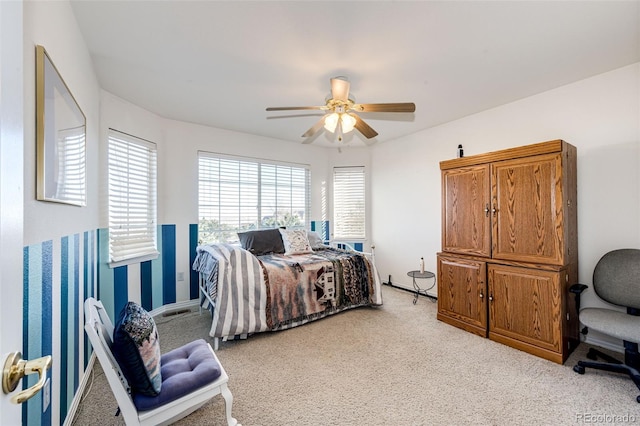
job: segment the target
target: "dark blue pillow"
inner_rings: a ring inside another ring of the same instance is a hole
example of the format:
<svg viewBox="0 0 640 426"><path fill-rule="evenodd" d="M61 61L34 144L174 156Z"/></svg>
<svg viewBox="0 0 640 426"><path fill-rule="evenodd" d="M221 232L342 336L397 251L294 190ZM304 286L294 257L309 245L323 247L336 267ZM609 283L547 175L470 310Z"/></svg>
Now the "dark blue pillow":
<svg viewBox="0 0 640 426"><path fill-rule="evenodd" d="M160 393L162 381L161 372L161 355L156 325L150 314L143 308L134 302L128 302L122 310L115 326L112 351L133 392L145 395L156 396Z"/></svg>

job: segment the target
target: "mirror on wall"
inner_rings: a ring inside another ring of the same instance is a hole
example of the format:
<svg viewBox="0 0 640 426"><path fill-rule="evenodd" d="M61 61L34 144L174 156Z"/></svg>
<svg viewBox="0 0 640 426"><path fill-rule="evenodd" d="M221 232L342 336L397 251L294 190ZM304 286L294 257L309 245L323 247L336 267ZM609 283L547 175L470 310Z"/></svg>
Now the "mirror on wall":
<svg viewBox="0 0 640 426"><path fill-rule="evenodd" d="M37 200L48 201L82 206L86 206L86 118L43 46L37 45L36 50L36 114Z"/></svg>

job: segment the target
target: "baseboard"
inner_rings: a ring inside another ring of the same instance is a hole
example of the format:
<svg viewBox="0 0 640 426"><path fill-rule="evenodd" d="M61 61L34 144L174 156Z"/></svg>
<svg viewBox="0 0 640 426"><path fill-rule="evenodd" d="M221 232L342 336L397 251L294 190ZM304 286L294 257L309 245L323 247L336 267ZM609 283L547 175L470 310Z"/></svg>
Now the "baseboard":
<svg viewBox="0 0 640 426"><path fill-rule="evenodd" d="M427 297L431 299L437 299L437 295L432 294L427 292L428 293L422 292L418 292L414 289L399 285L394 284L390 282L382 282L382 285L388 286L394 288L409 292L415 295L418 294L418 295Z"/></svg>
<svg viewBox="0 0 640 426"><path fill-rule="evenodd" d="M96 360L96 355L93 351L84 373L81 381L75 394L71 405L64 421L63 426L71 426L75 418L76 413L82 400L85 390Z"/></svg>

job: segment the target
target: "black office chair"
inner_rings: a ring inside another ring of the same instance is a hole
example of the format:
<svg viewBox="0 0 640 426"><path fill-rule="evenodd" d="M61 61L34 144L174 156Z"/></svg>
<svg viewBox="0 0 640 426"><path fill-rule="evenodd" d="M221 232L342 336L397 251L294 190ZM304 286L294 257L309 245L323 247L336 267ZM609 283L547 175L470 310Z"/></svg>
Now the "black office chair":
<svg viewBox="0 0 640 426"><path fill-rule="evenodd" d="M591 368L626 374L633 380L640 390L640 356L638 352L638 343L640 343L640 249L621 249L609 252L600 259L595 268L593 276L593 287L597 295L606 302L626 308L626 313L606 308L584 308L579 311L579 321L586 326L583 333L590 329L615 337L623 341L625 350L625 363L590 347L586 357L594 361L580 361L573 367L574 371L580 374L585 374L585 368ZM586 286L578 284L572 287L572 291L578 295ZM607 362L595 362L599 357ZM636 399L640 404L640 394Z"/></svg>

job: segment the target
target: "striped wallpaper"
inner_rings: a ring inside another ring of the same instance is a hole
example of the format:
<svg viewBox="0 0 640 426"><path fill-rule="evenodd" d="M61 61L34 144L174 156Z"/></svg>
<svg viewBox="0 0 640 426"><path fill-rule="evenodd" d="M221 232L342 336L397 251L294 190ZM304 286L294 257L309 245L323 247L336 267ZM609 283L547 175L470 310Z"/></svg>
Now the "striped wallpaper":
<svg viewBox="0 0 640 426"><path fill-rule="evenodd" d="M24 247L23 350L23 359L33 359L50 354L53 356L53 366L48 372L51 402L47 407L43 406L43 391L22 405L22 424L31 426L60 425L64 424L73 405L78 403L78 390L92 352L89 342L85 338L83 304L87 297L96 297L102 301L113 322L124 305L130 300L136 301L149 311L177 302L176 297L176 240L188 240L189 260L191 265L195 257L198 238L198 224L191 224L182 228L172 224L158 226L158 259L114 268L108 266L108 229L91 230ZM189 299L198 299L198 274L191 270L189 274ZM311 229L319 232L324 239L329 240L329 222L311 222ZM23 382L23 389L33 386L37 380L36 375L28 375ZM178 232L184 232L186 239L178 239Z"/></svg>
<svg viewBox="0 0 640 426"><path fill-rule="evenodd" d="M60 423L63 423L79 383L78 379L80 356L79 350L80 330L79 324L81 306L79 302L80 284L79 234L61 238L60 300L60 360L66 360L60 364L59 380L61 389L60 400Z"/></svg>
<svg viewBox="0 0 640 426"><path fill-rule="evenodd" d="M52 299L53 291L53 241L47 241L37 245L25 247L24 251L23 274L24 287L23 292L23 348L22 353L24 359L34 359L53 353L52 349L53 331L53 305ZM51 404L47 409L43 411L42 391L22 405L22 425L47 425L52 424ZM23 390L36 384L38 378L33 375L29 375L22 380ZM48 371L48 380L52 379L53 369Z"/></svg>
<svg viewBox="0 0 640 426"><path fill-rule="evenodd" d="M136 301L149 311L176 302L176 225L159 225L158 230L158 249L160 253L158 259L111 269L108 265L108 229L93 230L67 236L24 247L23 350L23 359L32 359L51 354L54 362L48 373L51 399L51 403L43 410L43 391L39 393L22 405L22 425L64 425L92 353L91 344L85 339L83 305L85 299L92 296L101 299L114 323L117 315L129 299ZM190 253L195 251L197 240L197 225L190 225L189 229ZM37 380L37 375L28 375L23 382L23 389L33 386ZM197 276L190 283L190 297L197 298ZM196 238L192 238L194 226Z"/></svg>

